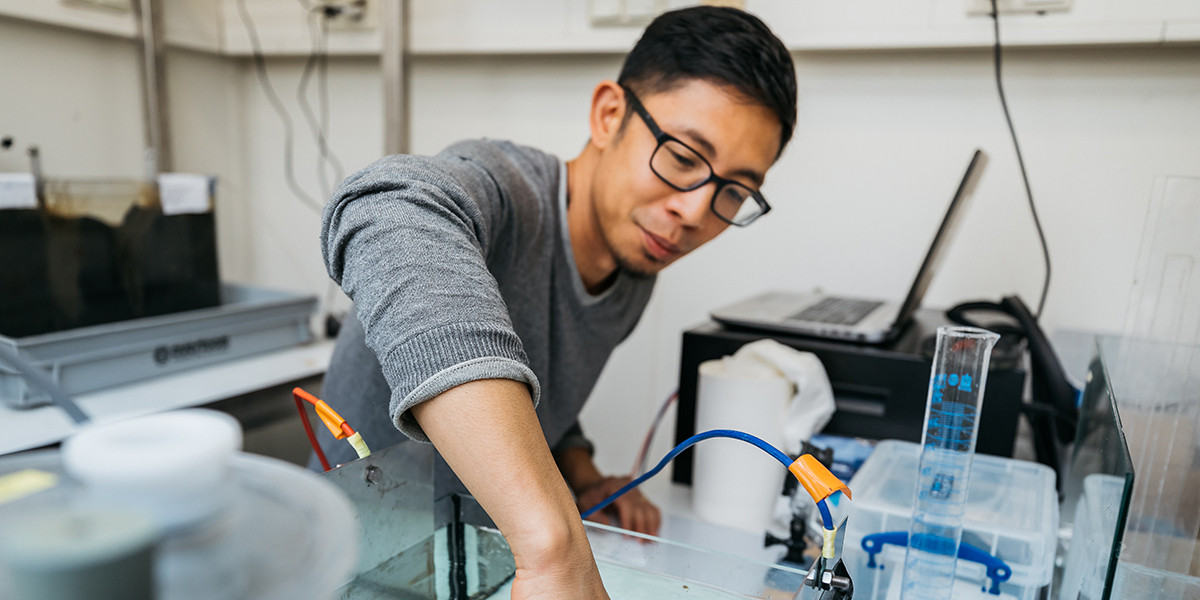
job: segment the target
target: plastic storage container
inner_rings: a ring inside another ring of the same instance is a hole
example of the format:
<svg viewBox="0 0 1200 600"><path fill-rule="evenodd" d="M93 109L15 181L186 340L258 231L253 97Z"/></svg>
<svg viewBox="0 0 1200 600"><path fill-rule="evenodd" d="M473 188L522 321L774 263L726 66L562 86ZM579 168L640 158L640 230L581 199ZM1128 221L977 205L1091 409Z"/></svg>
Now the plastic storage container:
<svg viewBox="0 0 1200 600"><path fill-rule="evenodd" d="M1051 582L1058 522L1057 496L1054 471L1040 464L979 454L974 456L964 518L962 541L1004 561L1013 570L1010 578L996 586L999 594L988 593L994 587L983 564L960 559L956 568L955 598L1013 598L1031 600ZM855 499L850 502L840 495L831 507L836 522L849 516L842 556L854 581L856 598L881 600L898 595L906 548L886 544L875 558L879 569L869 566L870 556L862 546L865 536L886 532L908 532L912 514L920 449L918 443L890 440L881 442L849 483ZM813 532L821 527L814 514L808 526Z"/></svg>
<svg viewBox="0 0 1200 600"><path fill-rule="evenodd" d="M273 350L309 343L314 338L308 322L317 305L315 297L242 286L226 286L222 290L222 303L214 307L19 338L0 337L0 343L10 346L25 360L48 371L67 394L83 393ZM29 389L22 377L6 365L0 364L0 400L15 408L30 408L48 403L48 398L41 392Z"/></svg>

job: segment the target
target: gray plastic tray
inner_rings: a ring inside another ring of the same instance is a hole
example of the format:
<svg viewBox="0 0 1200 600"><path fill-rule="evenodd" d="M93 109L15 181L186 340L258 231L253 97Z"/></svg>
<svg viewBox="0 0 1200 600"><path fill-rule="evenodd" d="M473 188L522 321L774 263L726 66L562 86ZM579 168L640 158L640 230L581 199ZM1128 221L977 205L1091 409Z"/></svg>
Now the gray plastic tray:
<svg viewBox="0 0 1200 600"><path fill-rule="evenodd" d="M68 395L83 393L273 350L304 344L314 339L308 322L316 307L316 297L243 286L224 285L221 292L222 304L215 307L18 338L0 337L0 343L12 347L21 358L48 371ZM6 365L0 364L0 401L14 408L31 408L49 403L49 398L40 392L28 388L23 378Z"/></svg>

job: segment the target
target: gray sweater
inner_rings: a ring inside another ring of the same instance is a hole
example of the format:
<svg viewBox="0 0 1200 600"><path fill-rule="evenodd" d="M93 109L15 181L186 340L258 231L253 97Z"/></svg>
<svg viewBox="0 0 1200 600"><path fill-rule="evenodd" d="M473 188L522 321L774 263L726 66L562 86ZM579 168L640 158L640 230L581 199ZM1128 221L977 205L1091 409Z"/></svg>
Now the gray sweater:
<svg viewBox="0 0 1200 600"><path fill-rule="evenodd" d="M614 347L632 331L650 298L654 280L618 273L610 286L596 297L586 293L577 271L567 230L565 166L554 156L506 142L483 140L457 143L434 157L403 155L385 157L345 180L325 209L320 242L328 271L354 302L354 311L342 328L322 391L323 399L346 418L373 448L384 448L404 439L397 430L416 440L427 440L408 409L457 385L478 379L505 378L527 383L544 433L551 447L580 442L576 419ZM331 462L346 462L355 456L345 441L323 443Z"/></svg>

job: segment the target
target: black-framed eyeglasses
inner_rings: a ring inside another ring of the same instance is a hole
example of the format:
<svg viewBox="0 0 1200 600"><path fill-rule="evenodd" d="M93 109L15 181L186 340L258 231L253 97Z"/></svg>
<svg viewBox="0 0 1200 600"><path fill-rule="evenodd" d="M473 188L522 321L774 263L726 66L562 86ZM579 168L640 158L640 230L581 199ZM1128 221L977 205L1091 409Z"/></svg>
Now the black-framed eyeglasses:
<svg viewBox="0 0 1200 600"><path fill-rule="evenodd" d="M633 109L645 123L656 139L657 145L650 159L649 166L659 179L676 190L685 192L695 190L711 182L718 183L710 204L711 211L722 220L733 225L745 227L772 209L760 192L735 181L717 176L711 165L704 156L677 138L662 131L634 93L627 87L622 86Z"/></svg>

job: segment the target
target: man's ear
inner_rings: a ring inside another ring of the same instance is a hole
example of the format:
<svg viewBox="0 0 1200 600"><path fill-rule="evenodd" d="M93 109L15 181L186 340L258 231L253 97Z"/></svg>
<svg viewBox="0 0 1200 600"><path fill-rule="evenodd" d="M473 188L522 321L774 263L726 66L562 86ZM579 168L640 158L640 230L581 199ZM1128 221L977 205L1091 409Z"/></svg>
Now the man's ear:
<svg viewBox="0 0 1200 600"><path fill-rule="evenodd" d="M626 102L624 90L615 82L608 79L598 84L593 93L589 122L591 134L591 143L599 149L607 148L618 139L626 111Z"/></svg>

